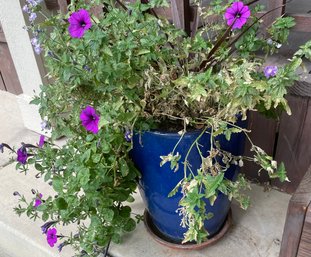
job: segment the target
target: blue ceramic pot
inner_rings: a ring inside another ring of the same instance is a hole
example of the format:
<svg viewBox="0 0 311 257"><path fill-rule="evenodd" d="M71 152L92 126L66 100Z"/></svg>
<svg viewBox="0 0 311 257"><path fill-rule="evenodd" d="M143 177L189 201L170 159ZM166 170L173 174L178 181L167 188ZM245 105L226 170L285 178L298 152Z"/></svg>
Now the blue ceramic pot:
<svg viewBox="0 0 311 257"><path fill-rule="evenodd" d="M177 133L167 133L156 131L145 132L140 135L136 134L133 138L133 148L131 155L134 163L141 173L140 190L142 197L153 223L162 234L167 238L175 242L181 242L186 229L180 226L181 218L176 211L179 207L178 204L182 196L179 191L174 197L168 197L169 193L184 176L182 163L187 152L193 142L200 135L201 131L195 131L186 133L176 149L182 157L180 161L180 169L174 173L170 168L169 162L160 167L160 156L166 155L170 153L180 138ZM224 223L230 208L230 202L227 197L221 193L212 207L207 199L206 204L206 211L214 213L214 217L205 223L205 227L211 236L217 233L221 228ZM219 137L222 149L230 152L235 155L242 155L244 147L245 138L242 133L232 135L230 142L223 137ZM202 162L198 152L195 146L188 157L188 161L191 163L193 172L199 168ZM210 148L210 135L205 132L199 141L202 153L207 153ZM226 178L233 179L237 176L238 166L232 165L225 174Z"/></svg>

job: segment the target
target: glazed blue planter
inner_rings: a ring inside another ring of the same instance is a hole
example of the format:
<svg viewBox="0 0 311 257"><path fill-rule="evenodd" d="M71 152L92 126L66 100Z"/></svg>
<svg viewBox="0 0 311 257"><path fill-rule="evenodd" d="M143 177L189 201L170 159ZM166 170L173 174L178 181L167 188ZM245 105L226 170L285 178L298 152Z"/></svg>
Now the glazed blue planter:
<svg viewBox="0 0 311 257"><path fill-rule="evenodd" d="M200 135L201 131L194 131L185 134L178 146L176 150L182 156L180 162L180 168L177 172L173 172L170 168L169 162L160 167L160 156L168 155L181 137L176 133L167 133L156 131L150 131L134 135L133 140L133 148L131 154L132 160L141 173L140 190L143 200L149 213L154 226L169 240L177 243L183 241L183 235L187 229L180 226L181 218L176 211L179 207L178 204L182 196L179 191L174 197L168 197L169 193L184 176L182 163L187 152L191 145L196 139ZM227 197L219 192L218 198L212 207L207 199L206 202L206 211L214 214L213 218L206 221L205 226L211 237L216 234L222 227L225 221L230 208L230 202ZM233 134L229 142L222 136L218 138L220 142L222 149L230 152L235 155L243 155L245 136L241 133ZM188 157L188 161L192 164L192 171L196 171L201 166L201 159L195 146ZM205 132L198 142L201 146L201 150L206 156L210 147L210 135ZM232 165L227 171L225 175L228 179L234 180L239 170L238 166Z"/></svg>

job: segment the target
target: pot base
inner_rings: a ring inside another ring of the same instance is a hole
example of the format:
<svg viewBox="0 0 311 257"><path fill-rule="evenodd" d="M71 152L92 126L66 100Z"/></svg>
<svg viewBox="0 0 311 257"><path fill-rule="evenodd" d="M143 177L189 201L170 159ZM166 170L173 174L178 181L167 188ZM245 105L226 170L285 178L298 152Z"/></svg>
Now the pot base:
<svg viewBox="0 0 311 257"><path fill-rule="evenodd" d="M211 238L199 244L193 243L187 243L183 244L174 241L161 233L152 222L150 215L147 210L145 210L144 215L144 223L147 230L154 240L161 244L165 246L173 249L192 250L199 250L209 246L215 243L221 239L226 233L228 231L232 224L232 213L231 208L230 210L224 224L223 225L219 232Z"/></svg>

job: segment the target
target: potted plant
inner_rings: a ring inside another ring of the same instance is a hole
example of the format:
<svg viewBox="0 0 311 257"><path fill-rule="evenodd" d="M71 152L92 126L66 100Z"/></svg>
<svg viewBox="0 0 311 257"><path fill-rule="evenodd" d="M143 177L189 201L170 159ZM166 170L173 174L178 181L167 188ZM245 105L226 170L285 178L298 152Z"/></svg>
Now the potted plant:
<svg viewBox="0 0 311 257"><path fill-rule="evenodd" d="M151 218L160 231L169 238L178 241L200 243L219 231L228 214L231 199L236 199L244 209L248 207L249 199L242 191L250 185L237 171L244 161L254 161L273 178L286 179L284 164L278 164L260 148L252 144L253 158L242 156L244 138L250 140L245 124L249 110L272 114L281 110L290 111L285 99L286 89L297 77L295 71L301 65L303 57L311 58L311 42L303 46L284 67L266 66L264 57L277 52L280 45L286 42L289 29L295 24L291 17L280 17L267 29L267 33L259 33L260 19L255 15L263 7L240 1L224 3L214 0L206 8L197 3L201 18L220 16L220 22L208 22L191 38L165 19L157 17L151 10L156 7L168 7L166 0L137 1L131 4L119 1L92 0L87 4L82 0L72 1L68 13L47 17L43 22L36 24L36 17L43 14L38 0L28 0L23 10L28 13L31 24L28 28L33 34L31 42L36 53L44 53L50 83L41 87L42 91L31 103L39 105L44 128L53 124L52 138L41 136L38 144L23 144L18 149L5 144L0 144L17 154L17 169L26 173L32 164L38 172L37 177L43 178L55 191L55 195L48 196L43 192L34 192L34 197L29 201L20 194L20 203L14 210L19 214L26 213L31 219L41 218L45 223L42 227L50 246L58 245L60 251L64 245L71 245L77 252L77 256L94 256L105 249L111 241L119 244L122 234L133 230L140 216L133 216L127 202L133 201L132 195L138 184L145 190L143 194ZM183 226L178 235L173 235L163 227L157 213L160 203L172 200L169 212L171 222ZM76 223L76 231L69 235L63 235L57 230L59 224L66 225ZM103 4L103 13L96 17L89 11L92 6ZM66 143L62 146L55 145L55 140L61 136L66 136ZM156 172L156 179L163 176L165 181L159 181L149 177L152 169ZM154 194L150 192L150 187L157 190ZM157 202L153 201L154 195L158 197ZM155 180L156 184L150 185L150 181ZM210 222L218 224L211 227Z"/></svg>

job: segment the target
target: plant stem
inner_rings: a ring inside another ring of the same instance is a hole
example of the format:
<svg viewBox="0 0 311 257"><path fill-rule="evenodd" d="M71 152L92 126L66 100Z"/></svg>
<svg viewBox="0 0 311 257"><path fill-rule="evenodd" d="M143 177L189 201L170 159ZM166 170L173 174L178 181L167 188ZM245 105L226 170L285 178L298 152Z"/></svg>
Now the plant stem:
<svg viewBox="0 0 311 257"><path fill-rule="evenodd" d="M108 255L108 251L110 246L111 240L112 239L110 239L106 248L105 247L104 256L105 257L109 256Z"/></svg>
<svg viewBox="0 0 311 257"><path fill-rule="evenodd" d="M233 26L234 25L237 18L237 16L231 25L230 25L222 36L216 43L209 53L206 60L201 63L199 69L199 70L206 71L208 66L210 65L206 65L212 60L211 58L212 56L222 44L229 34L230 33Z"/></svg>
<svg viewBox="0 0 311 257"><path fill-rule="evenodd" d="M116 1L126 12L128 10L126 6L119 0L116 0Z"/></svg>
<svg viewBox="0 0 311 257"><path fill-rule="evenodd" d="M185 131L184 130L180 138L176 144L173 150L172 151L173 156L174 154L174 153L177 147L181 141L184 135L185 135Z"/></svg>
<svg viewBox="0 0 311 257"><path fill-rule="evenodd" d="M186 179L187 175L186 177L187 164L188 163L187 160L189 155L191 151L198 141L203 135L206 131L208 127L206 126L202 131L200 134L195 140L190 147L185 157L184 164L184 175Z"/></svg>

